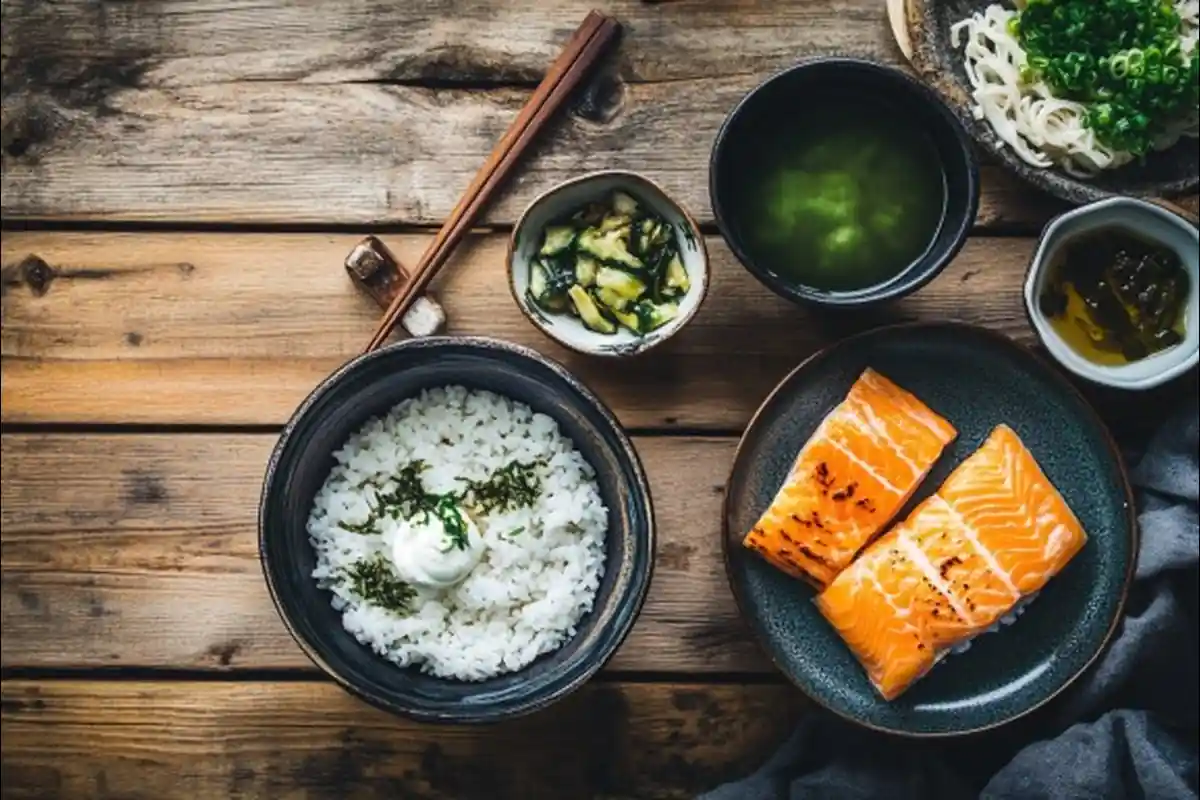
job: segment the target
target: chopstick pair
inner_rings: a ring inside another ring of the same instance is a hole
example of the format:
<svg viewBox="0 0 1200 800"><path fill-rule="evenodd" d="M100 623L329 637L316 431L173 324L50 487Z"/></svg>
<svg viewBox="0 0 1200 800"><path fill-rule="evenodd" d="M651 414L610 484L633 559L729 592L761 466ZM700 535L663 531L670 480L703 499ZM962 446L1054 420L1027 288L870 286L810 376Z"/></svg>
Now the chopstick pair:
<svg viewBox="0 0 1200 800"><path fill-rule="evenodd" d="M393 300L364 352L371 352L381 346L415 299L419 297L465 235L488 202L512 171L532 141L579 84L621 28L615 20L593 10L583 21L522 110L491 153L414 269L409 280Z"/></svg>

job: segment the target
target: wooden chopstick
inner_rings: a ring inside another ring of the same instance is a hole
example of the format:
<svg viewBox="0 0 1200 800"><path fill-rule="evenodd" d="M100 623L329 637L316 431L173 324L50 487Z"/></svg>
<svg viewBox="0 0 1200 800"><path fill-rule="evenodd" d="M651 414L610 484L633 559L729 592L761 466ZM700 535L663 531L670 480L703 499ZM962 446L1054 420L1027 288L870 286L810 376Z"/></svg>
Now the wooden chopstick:
<svg viewBox="0 0 1200 800"><path fill-rule="evenodd" d="M593 11L580 28L493 152L415 269L409 282L397 296L368 347L367 352L380 347L410 304L428 284L466 233L493 193L507 177L532 140L578 84L618 29L616 22Z"/></svg>
<svg viewBox="0 0 1200 800"><path fill-rule="evenodd" d="M424 290L472 225L488 201L512 171L532 141L580 83L619 30L619 23L593 10L578 28L533 94L499 142L413 270L409 280L393 300L364 352L370 352L381 346L412 303Z"/></svg>

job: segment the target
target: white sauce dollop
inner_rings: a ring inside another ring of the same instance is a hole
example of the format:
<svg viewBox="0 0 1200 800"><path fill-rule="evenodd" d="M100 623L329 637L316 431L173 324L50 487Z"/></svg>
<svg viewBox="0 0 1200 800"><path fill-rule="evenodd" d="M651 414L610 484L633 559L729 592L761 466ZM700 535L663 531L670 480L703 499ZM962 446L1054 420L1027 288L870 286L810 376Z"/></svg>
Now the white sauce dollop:
<svg viewBox="0 0 1200 800"><path fill-rule="evenodd" d="M415 586L436 589L448 588L462 581L480 561L486 547L477 527L464 510L458 509L466 528L466 548L458 547L447 532L443 521L433 514L421 514L412 519L401 521L393 540L392 561L400 578Z"/></svg>

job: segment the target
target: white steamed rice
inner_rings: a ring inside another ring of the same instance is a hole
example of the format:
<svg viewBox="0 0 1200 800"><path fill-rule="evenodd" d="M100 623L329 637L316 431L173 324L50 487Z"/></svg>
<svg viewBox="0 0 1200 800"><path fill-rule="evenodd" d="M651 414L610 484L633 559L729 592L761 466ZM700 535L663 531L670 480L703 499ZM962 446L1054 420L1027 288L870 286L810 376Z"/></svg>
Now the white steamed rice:
<svg viewBox="0 0 1200 800"><path fill-rule="evenodd" d="M603 572L607 515L592 469L551 418L498 394L453 386L428 390L396 406L386 416L370 419L335 455L337 463L316 496L307 528L318 562L312 576L333 594L333 607L342 612L343 625L358 641L400 666L416 665L433 676L477 681L522 668L542 654L557 649L573 635L581 618L591 609ZM541 461L542 492L532 506L475 518L487 548L482 560L460 584L444 590L422 589L405 616L372 604L355 594L344 573L362 559L391 552L395 526L384 525L380 535L345 531L338 523L359 524L369 515L372 490L363 486L369 479L380 483L416 459L429 465L421 477L427 492L461 491L460 479L481 480L513 461Z"/></svg>

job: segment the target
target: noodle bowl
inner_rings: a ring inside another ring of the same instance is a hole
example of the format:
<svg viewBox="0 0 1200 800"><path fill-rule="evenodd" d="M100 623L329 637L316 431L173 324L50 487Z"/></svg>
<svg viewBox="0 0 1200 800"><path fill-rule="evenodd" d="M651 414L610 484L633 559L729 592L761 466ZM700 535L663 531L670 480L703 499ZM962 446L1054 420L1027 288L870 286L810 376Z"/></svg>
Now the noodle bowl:
<svg viewBox="0 0 1200 800"><path fill-rule="evenodd" d="M1040 77L1028 83L1021 79L1028 57L1020 42L1010 31L1010 22L1018 13L1016 9L994 4L951 26L951 43L955 48L962 47L967 78L972 88L973 112L976 118L987 121L1000 139L1028 164L1041 168L1057 166L1073 176L1087 178L1105 170L1119 167L1134 160L1134 154L1105 147L1086 123L1087 105L1058 97ZM1178 0L1174 6L1181 19L1180 51L1187 56L1196 48L1200 0ZM1163 150L1172 146L1184 136L1196 137L1200 115L1194 109L1189 117L1171 126L1165 134L1154 142L1155 149Z"/></svg>

